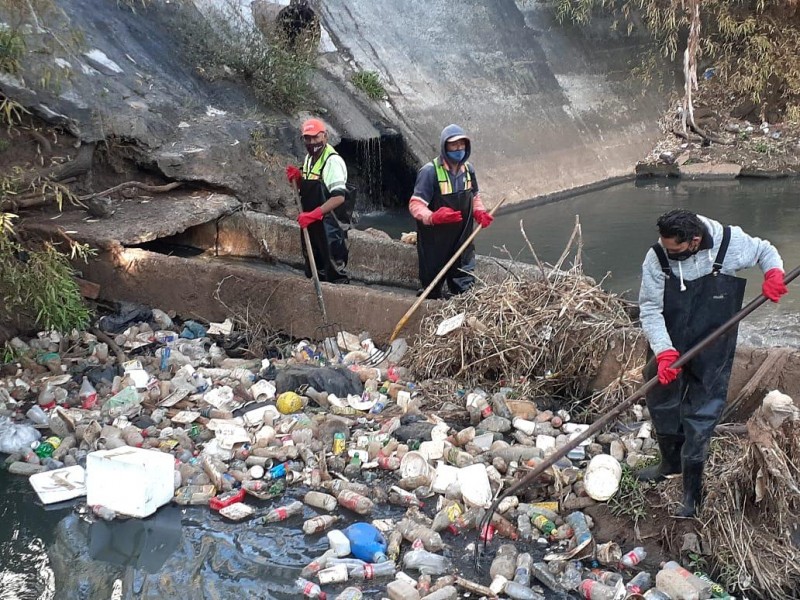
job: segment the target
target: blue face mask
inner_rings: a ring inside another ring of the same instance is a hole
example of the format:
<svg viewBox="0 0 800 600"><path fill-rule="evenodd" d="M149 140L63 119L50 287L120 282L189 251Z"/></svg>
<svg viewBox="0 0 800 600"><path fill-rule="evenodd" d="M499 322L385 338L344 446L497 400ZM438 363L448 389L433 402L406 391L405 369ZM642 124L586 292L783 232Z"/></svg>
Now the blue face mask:
<svg viewBox="0 0 800 600"><path fill-rule="evenodd" d="M461 163L464 159L466 155L466 151L462 149L463 150L446 151L446 155L449 160L455 163Z"/></svg>

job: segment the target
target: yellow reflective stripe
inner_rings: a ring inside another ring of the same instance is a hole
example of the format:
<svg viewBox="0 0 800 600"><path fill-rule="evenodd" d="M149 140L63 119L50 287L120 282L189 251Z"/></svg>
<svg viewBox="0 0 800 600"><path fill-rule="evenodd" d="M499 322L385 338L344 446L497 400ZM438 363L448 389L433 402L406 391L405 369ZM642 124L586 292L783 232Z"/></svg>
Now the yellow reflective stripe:
<svg viewBox="0 0 800 600"><path fill-rule="evenodd" d="M444 168L440 157L437 157L433 162L436 172L441 194L443 195L453 193L452 182L448 170ZM472 184L470 171L468 161L463 164L465 171L465 190L472 190Z"/></svg>
<svg viewBox="0 0 800 600"><path fill-rule="evenodd" d="M302 174L304 179L313 180L319 180L321 177L321 171L329 156L338 154L331 145L327 145L320 157L312 167L310 163L311 161L311 156L307 155L304 161Z"/></svg>

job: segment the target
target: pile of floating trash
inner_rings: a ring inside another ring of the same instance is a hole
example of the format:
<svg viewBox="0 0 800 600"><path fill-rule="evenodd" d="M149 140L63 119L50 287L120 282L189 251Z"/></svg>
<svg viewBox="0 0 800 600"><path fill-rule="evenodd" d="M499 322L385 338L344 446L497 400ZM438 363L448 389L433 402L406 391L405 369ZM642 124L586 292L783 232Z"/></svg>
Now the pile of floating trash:
<svg viewBox="0 0 800 600"><path fill-rule="evenodd" d="M647 563L644 548L621 548L612 540L594 540L592 519L582 510L613 497L620 483L621 464L638 465L655 447L647 421L627 432L607 432L572 450L523 495L506 498L484 531L475 530L495 496L589 425L575 422L566 410L546 410L511 386L490 393L477 386L464 386L436 413L426 410L426 396L401 364L405 344L394 344L391 357L377 367L354 363L375 351L368 337L345 334L317 346L308 341L290 342L267 358L246 356L231 323L177 322L163 311L138 308L102 319L94 330L66 335L43 333L31 340L12 339L13 358L0 370L0 446L8 471L28 477L42 504L85 499L88 519L145 518L167 504L203 506L242 526L282 526L327 539L329 550L303 568L295 589L308 598L362 599L365 583L380 582L385 596L394 599L454 599L465 593L474 597L544 598L574 592L586 598L710 598L713 585L670 561L660 566ZM479 537L499 547L482 582L463 565ZM373 515L384 505L394 507L389 517ZM459 421L445 421L439 414L462 414Z"/></svg>

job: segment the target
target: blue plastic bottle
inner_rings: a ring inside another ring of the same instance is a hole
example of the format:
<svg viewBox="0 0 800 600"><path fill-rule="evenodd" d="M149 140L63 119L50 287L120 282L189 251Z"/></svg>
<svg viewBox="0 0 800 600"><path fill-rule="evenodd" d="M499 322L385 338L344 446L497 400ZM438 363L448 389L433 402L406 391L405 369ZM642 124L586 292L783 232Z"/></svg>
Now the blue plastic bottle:
<svg viewBox="0 0 800 600"><path fill-rule="evenodd" d="M373 563L380 563L388 560L386 553L387 543L383 535L372 524L360 522L352 525L345 529L344 533L350 542L352 555L361 560Z"/></svg>

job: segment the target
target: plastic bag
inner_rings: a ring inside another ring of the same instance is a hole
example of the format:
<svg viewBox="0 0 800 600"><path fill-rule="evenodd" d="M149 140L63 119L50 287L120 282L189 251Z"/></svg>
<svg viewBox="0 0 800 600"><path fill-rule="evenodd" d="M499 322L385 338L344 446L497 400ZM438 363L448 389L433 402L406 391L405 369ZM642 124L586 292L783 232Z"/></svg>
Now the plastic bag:
<svg viewBox="0 0 800 600"><path fill-rule="evenodd" d="M12 423L7 417L0 417L0 453L12 454L18 452L23 452L30 449L32 442L40 440L41 434L35 428L29 425Z"/></svg>

